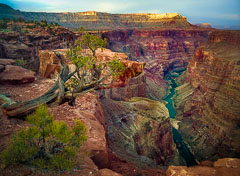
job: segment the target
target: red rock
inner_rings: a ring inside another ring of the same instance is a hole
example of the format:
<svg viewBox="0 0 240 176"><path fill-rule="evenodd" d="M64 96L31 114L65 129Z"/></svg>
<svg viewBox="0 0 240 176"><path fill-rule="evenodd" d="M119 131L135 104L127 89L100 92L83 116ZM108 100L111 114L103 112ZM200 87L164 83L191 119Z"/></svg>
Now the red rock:
<svg viewBox="0 0 240 176"><path fill-rule="evenodd" d="M167 29L145 30L141 30L136 29L132 30L120 30L104 32L103 34L103 38L107 38L109 45L108 47L113 50L126 53L131 60L138 61L143 61L147 63L144 69L147 74L147 88L150 95L154 98L161 99L166 96L167 92L166 86L161 86L168 84L165 82L164 84L164 74L168 71L173 69L184 68L194 53L196 48L202 43L206 42L208 39L208 33L213 29ZM161 90L158 89L160 86Z"/></svg>
<svg viewBox="0 0 240 176"><path fill-rule="evenodd" d="M201 167L202 166L213 167L213 162L211 161L206 161L208 160L200 162Z"/></svg>
<svg viewBox="0 0 240 176"><path fill-rule="evenodd" d="M103 52L99 48L96 52L97 60L103 62L112 60L116 57L122 62L126 69L122 76L114 80L112 84L108 86L103 88L99 88L100 96L102 97L111 98L117 100L126 100L132 97L136 96L145 97L146 95L146 80L145 75L143 71L145 64L145 62L140 62L125 60L128 58L125 54L121 53L112 52L111 50L105 48ZM55 55L53 51L43 50L39 52L40 67L40 71L42 76L47 78L51 76L51 75L60 71L60 65L59 61ZM67 63L69 67L74 67L70 60L65 58L66 49L59 49L54 51L59 52L63 59L65 63ZM112 79L111 77L104 83L109 83ZM103 75L105 74L107 73L103 73Z"/></svg>
<svg viewBox="0 0 240 176"><path fill-rule="evenodd" d="M167 165L174 161L170 159L174 159L175 164L179 164L178 156L175 145L173 141L170 123L169 116L168 112L164 104L159 102L140 97L136 97L126 101L114 101L110 99L102 99L101 101L103 105L107 127L107 133L109 144L108 144L111 149L118 157L127 162L133 163L137 165L149 165L153 166L157 164ZM142 164L141 161L144 157L145 159Z"/></svg>
<svg viewBox="0 0 240 176"><path fill-rule="evenodd" d="M232 158L239 157L240 151L240 142L239 138L240 134L240 130L239 126L240 122L239 116L240 112L240 98L239 94L240 86L240 69L239 65L240 51L240 31L215 31L210 33L208 42L199 47L192 58L189 62L186 73L186 83L177 89L175 100L178 117L181 121L179 124L179 130L185 142L190 146L193 153L199 161L206 160L215 160L219 158L231 157Z"/></svg>
<svg viewBox="0 0 240 176"><path fill-rule="evenodd" d="M4 65L2 66L9 65L14 65L15 64L15 60L12 59L0 58L0 65Z"/></svg>
<svg viewBox="0 0 240 176"><path fill-rule="evenodd" d="M51 50L61 48L66 48L68 43L73 43L75 39L75 34L69 30L65 28L58 26L60 27L51 27L51 29L39 27L40 28L28 29L25 30L31 30L27 33L20 34L16 32L10 32L6 33L4 32L0 32L0 41L1 45L0 52L0 57L3 57L16 59L20 59L22 58L27 61L30 62L34 70L38 71L38 60L39 50L47 50L47 49ZM24 25L31 25L29 24L21 23L23 24L18 24L24 27Z"/></svg>
<svg viewBox="0 0 240 176"><path fill-rule="evenodd" d="M29 70L23 68L18 66L6 65L5 70L1 73L0 74L0 81L3 83L20 84L26 83L30 83L34 82L35 78L35 73L33 71Z"/></svg>
<svg viewBox="0 0 240 176"><path fill-rule="evenodd" d="M240 172L240 159L234 158L222 158L224 159L220 159L212 164L215 167L207 167L202 165L203 163L204 162L201 163L202 166L197 165L197 166L188 167L184 166L169 166L166 172L166 176L188 176L186 175L193 176L234 176L238 176ZM208 162L207 165L209 164L209 161L206 161ZM206 164L206 162L205 161L204 165Z"/></svg>
<svg viewBox="0 0 240 176"><path fill-rule="evenodd" d="M109 169L102 169L98 171L97 176L122 176L122 175L113 171Z"/></svg>
<svg viewBox="0 0 240 176"><path fill-rule="evenodd" d="M200 175L207 176L216 176L216 169L210 167L198 166L191 167L181 166L170 166L167 170L166 172L166 176L196 176Z"/></svg>
<svg viewBox="0 0 240 176"><path fill-rule="evenodd" d="M0 74L3 70L4 72L5 66L1 65L0 65Z"/></svg>
<svg viewBox="0 0 240 176"><path fill-rule="evenodd" d="M240 170L240 159L238 158L222 158L224 159L219 159L215 162L214 163L214 167L220 167L235 168L239 168Z"/></svg>

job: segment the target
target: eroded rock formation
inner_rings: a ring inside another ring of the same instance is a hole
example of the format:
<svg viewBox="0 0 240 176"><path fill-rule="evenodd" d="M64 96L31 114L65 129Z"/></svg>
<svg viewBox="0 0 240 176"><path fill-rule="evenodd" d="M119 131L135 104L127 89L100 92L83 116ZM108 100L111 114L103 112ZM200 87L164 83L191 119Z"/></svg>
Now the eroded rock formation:
<svg viewBox="0 0 240 176"><path fill-rule="evenodd" d="M0 32L0 57L8 58L13 59L20 59L22 58L28 62L28 66L35 70L38 70L39 66L38 56L39 50L49 49L49 50L61 48L66 48L68 43L74 42L76 36L72 32L62 27L54 27L48 28L40 27L31 29L26 29L25 27L31 24L19 23L17 25L21 26L23 32L21 34L18 32ZM24 30L30 30L26 33L24 33Z"/></svg>
<svg viewBox="0 0 240 176"><path fill-rule="evenodd" d="M240 157L240 140L239 142L240 130L239 126L240 124L240 99L239 95L240 87L240 42L239 44L240 36L239 31L215 31L210 34L208 43L200 46L196 51L187 68L186 77L186 82L176 89L176 95L174 99L177 112L177 118L181 121L179 130L185 140L189 145L196 158L200 160L215 160L221 157Z"/></svg>
<svg viewBox="0 0 240 176"><path fill-rule="evenodd" d="M22 18L28 20L32 20L37 21L46 20L49 22L59 23L61 25L70 28L74 28L76 29L82 26L87 29L96 29L94 30L103 29L118 29L141 28L150 28L155 27L162 28L160 27L169 28L184 28L195 27L189 23L185 17L177 13L153 14L148 13L128 14L112 14L104 12L100 12L92 11L72 13L71 12L59 13L30 12L23 12L15 10L8 6L0 3L0 18Z"/></svg>
<svg viewBox="0 0 240 176"><path fill-rule="evenodd" d="M176 30L170 29L148 30L139 30L125 30L111 31L103 33L103 38L107 38L108 42L108 47L114 51L123 52L127 54L131 60L141 61L146 62L145 71L146 72L149 97L161 99L167 95L167 83L164 79L164 74L169 71L173 69L182 69L187 66L188 61L192 56L198 46L202 43L206 42L208 38L208 34L211 29L196 29Z"/></svg>
<svg viewBox="0 0 240 176"><path fill-rule="evenodd" d="M175 145L173 141L171 128L169 116L168 111L164 104L164 103L159 102L145 98L136 97L126 101L116 101L108 99L101 99L104 109L107 129L107 133L109 144L110 149L119 157L123 160L133 163L139 166L151 166L151 167L159 165L169 165L170 163L179 164L180 162L179 158Z"/></svg>

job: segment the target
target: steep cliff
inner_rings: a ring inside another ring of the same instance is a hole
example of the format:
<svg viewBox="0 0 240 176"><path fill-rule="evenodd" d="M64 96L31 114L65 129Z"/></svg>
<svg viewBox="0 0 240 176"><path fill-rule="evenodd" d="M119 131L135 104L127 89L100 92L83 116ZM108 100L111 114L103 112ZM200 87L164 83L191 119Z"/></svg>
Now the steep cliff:
<svg viewBox="0 0 240 176"><path fill-rule="evenodd" d="M114 51L123 52L127 54L131 60L142 61L146 62L145 71L147 76L148 92L150 97L154 98L161 99L166 96L168 84L164 79L164 74L173 69L181 69L185 68L188 63L188 61L192 56L196 48L202 43L206 42L208 38L208 34L211 29L195 29L197 30L189 29L183 30L165 29L160 30L125 30L111 31L103 33L103 38L107 38L108 42L108 47Z"/></svg>
<svg viewBox="0 0 240 176"><path fill-rule="evenodd" d="M185 140L189 145L195 156L200 160L215 160L221 157L240 157L240 127L240 98L239 94L240 88L240 42L240 31L215 31L210 34L208 42L197 49L193 57L189 62L186 74L186 81L184 84L177 88L176 95L174 99L177 112L177 118L181 121L179 130Z"/></svg>
<svg viewBox="0 0 240 176"><path fill-rule="evenodd" d="M128 162L136 164L137 166L146 167L148 166L153 167L159 167L156 165L162 165L166 166L170 164L180 164L180 160L175 145L173 141L171 128L169 116L167 109L163 103L145 98L139 97L135 97L127 101L116 101L108 99L102 99L101 101L103 105L104 110L107 129L107 133L109 144L110 149L122 160L126 160Z"/></svg>
<svg viewBox="0 0 240 176"><path fill-rule="evenodd" d="M66 27L71 28L78 28L82 26L88 29L105 29L138 28L166 27L169 28L171 27L178 28L186 28L191 26L191 24L187 22L186 18L177 13L159 14L112 14L100 12L90 11L88 12L68 13L52 13L30 12L22 12L25 18L29 20L46 20L50 22L56 22Z"/></svg>
<svg viewBox="0 0 240 176"><path fill-rule="evenodd" d="M38 63L39 65L38 56L39 50L47 49L51 49L65 48L68 43L74 42L75 38L74 33L65 28L59 26L45 27L37 26L33 23L17 22L8 22L8 28L12 29L15 25L19 28L18 32L14 31L8 32L0 32L0 57L5 58L18 59L22 58L28 62L30 67L35 70L38 70Z"/></svg>
<svg viewBox="0 0 240 176"><path fill-rule="evenodd" d="M187 21L186 17L182 16L177 13L155 14L146 13L128 14L112 14L108 13L91 11L83 12L72 13L68 12L58 13L31 12L23 12L15 10L8 6L0 3L0 19L5 17L12 18L22 18L27 20L31 20L38 21L45 20L49 22L59 23L61 25L70 28L74 28L76 29L82 26L87 29L96 29L94 30L103 29L107 30L112 29L119 29L142 28L186 28L193 27L193 28L197 27L192 25Z"/></svg>

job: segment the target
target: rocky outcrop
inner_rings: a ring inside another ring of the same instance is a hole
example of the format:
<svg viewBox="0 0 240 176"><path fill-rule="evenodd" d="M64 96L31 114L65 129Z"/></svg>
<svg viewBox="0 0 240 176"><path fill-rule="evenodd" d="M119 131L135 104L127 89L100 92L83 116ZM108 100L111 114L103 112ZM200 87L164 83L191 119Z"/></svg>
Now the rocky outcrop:
<svg viewBox="0 0 240 176"><path fill-rule="evenodd" d="M167 83L164 79L164 74L169 71L173 69L182 69L187 66L189 60L192 56L198 46L202 43L206 42L208 38L208 34L210 29L197 29L193 30L189 29L184 30L164 29L159 30L125 30L111 31L103 33L103 38L107 38L108 43L108 47L114 51L123 52L127 54L131 60L141 61L146 62L145 71L147 76L148 86L147 88L151 97L161 99L167 95ZM162 89L160 92L157 88L162 87Z"/></svg>
<svg viewBox="0 0 240 176"><path fill-rule="evenodd" d="M59 60L55 54L54 52L56 52L60 54L63 60L70 68L70 69L74 70L74 66L70 60L66 58L66 52L69 50L67 49L58 49L54 50L43 50L39 51L39 58L40 66L39 70L43 78L48 78L53 74L60 71L60 64ZM101 49L97 49L96 52L96 61L103 62L110 61L116 58L119 60L121 60L126 63L126 68L128 65L128 61L123 61L128 59L128 58L124 53L112 52L112 51L108 49L104 49L103 52ZM139 72L141 73L142 72L142 68L141 70L136 70L138 68L135 65L138 64L137 62L134 66L130 66L132 67L136 67L135 70ZM89 52L87 51L86 51L87 53ZM131 62L130 60L129 63Z"/></svg>
<svg viewBox="0 0 240 176"><path fill-rule="evenodd" d="M15 60L12 59L0 58L0 65L4 66L9 65L14 65L15 64Z"/></svg>
<svg viewBox="0 0 240 176"><path fill-rule="evenodd" d="M35 78L35 74L33 71L29 70L26 69L18 66L12 65L15 64L15 60L11 59L7 59L1 58L0 61L0 82L3 84L8 83L13 84L17 84L30 83L34 82Z"/></svg>
<svg viewBox="0 0 240 176"><path fill-rule="evenodd" d="M115 58L119 59L122 63L124 65L125 69L124 73L119 78L115 80L108 86L103 88L99 88L99 93L100 97L110 98L116 100L126 100L130 98L135 96L142 97L146 97L146 77L143 71L145 64L144 62L129 61L127 56L123 53L112 52L111 50L107 49L103 50L99 49L96 52L96 58L97 62L99 61L104 62L113 60ZM47 50L43 50L39 52L40 67L40 72L43 77L48 78L55 74L55 73L59 73L60 69L60 64L58 59L54 52L58 52L62 56L63 60L70 68L73 71L75 67L70 60L66 59L66 54L67 49L60 49L52 51ZM112 79L111 80L107 80L109 84Z"/></svg>
<svg viewBox="0 0 240 176"><path fill-rule="evenodd" d="M240 131L239 127L240 123L240 99L239 95L240 87L240 42L239 44L240 36L239 31L215 31L210 34L208 43L200 46L196 51L187 68L185 84L177 88L176 95L174 99L177 112L177 118L182 121L179 124L179 130L183 137L185 142L189 144L190 148L195 156L199 160L215 160L221 157L240 157L240 140L239 142Z"/></svg>
<svg viewBox="0 0 240 176"><path fill-rule="evenodd" d="M210 165L209 164L207 165L202 164L197 166L192 167L180 166L171 166L167 169L166 174L166 176L182 176L191 175L195 176L199 175L210 176L226 176L224 175L233 176L238 176L240 172L240 159L232 158L223 158L225 159L220 159ZM209 162L204 162L207 163L211 163Z"/></svg>
<svg viewBox="0 0 240 176"><path fill-rule="evenodd" d="M136 164L138 166L145 166L157 167L157 165L169 165L169 163L179 164L180 163L174 142L173 141L171 128L168 111L164 104L156 101L145 98L136 97L126 101L115 101L108 99L102 99L101 101L104 109L107 129L107 133L109 144L110 149L122 160Z"/></svg>
<svg viewBox="0 0 240 176"><path fill-rule="evenodd" d="M87 152L90 153L89 157L93 160L95 165L100 169L104 168L108 168L110 163L109 162L108 149L106 136L104 127L105 121L103 110L100 102L96 93L88 93L83 96L76 98L76 106L72 107L68 105L68 103L63 104L59 106L49 109L54 115L56 120L61 120L66 122L70 127L74 125L74 120L78 120L82 121L85 125L87 129L87 142L82 146L81 151L86 154ZM90 168L85 166L84 169L93 169L92 165ZM79 158L83 164L84 162L83 158Z"/></svg>
<svg viewBox="0 0 240 176"><path fill-rule="evenodd" d="M20 59L22 58L28 62L28 67L33 69L37 71L39 67L38 54L39 50L50 49L66 48L68 43L74 42L75 36L72 32L62 27L53 27L47 28L43 27L39 27L31 29L25 29L25 25L26 26L31 24L20 23L16 24L17 25L21 26L23 33L15 32L0 32L0 57L15 59ZM25 30L29 32L24 33Z"/></svg>

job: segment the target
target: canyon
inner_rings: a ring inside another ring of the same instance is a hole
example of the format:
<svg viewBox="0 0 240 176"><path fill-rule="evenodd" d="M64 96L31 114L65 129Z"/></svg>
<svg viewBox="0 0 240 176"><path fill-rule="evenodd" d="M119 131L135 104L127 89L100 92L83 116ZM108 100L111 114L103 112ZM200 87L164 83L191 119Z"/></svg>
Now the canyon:
<svg viewBox="0 0 240 176"><path fill-rule="evenodd" d="M197 50L187 66L185 82L180 81L179 85L176 89L176 93L173 99L174 105L177 113L176 118L180 120L179 127L179 131L186 142L190 147L195 156L200 160L215 160L221 157L240 157L239 128L239 116L240 110L239 85L239 62L240 50L239 39L240 35L239 31L215 31L210 33L208 42L200 46Z"/></svg>
<svg viewBox="0 0 240 176"><path fill-rule="evenodd" d="M207 175L238 175L240 166L240 144L239 140L240 136L240 99L239 95L240 87L240 32L219 30L206 27L202 28L191 25L184 17L176 13L172 14L111 14L98 12L62 13L46 13L22 12L7 8L11 12L7 15L20 16L29 20L47 20L72 28L83 26L88 29L105 29L99 34L108 41L107 48L101 53L99 49L96 54L97 60L110 60L116 57L121 61L126 69L123 75L106 88L101 88L96 92L91 92L76 98L76 106L72 107L66 103L59 106L50 108L50 112L54 114L56 119L64 121L71 127L76 119L83 121L87 128L88 141L83 145L83 152L90 152L83 164L87 166L80 171L74 171L75 174L86 175L90 173L97 175L136 176L141 174L149 176L158 175ZM15 100L24 100L44 93L53 85L60 70L60 65L54 51L59 52L65 59L66 43L72 43L80 35L62 27L56 27L49 28L38 28L31 30L26 34L0 32L0 56L3 60L23 58L34 62L34 67L39 73L32 82L15 86L6 84L0 86L1 94L11 94ZM0 149L4 148L7 140L12 133L22 127L28 127L23 120L7 118L3 111L0 111L2 125ZM0 62L1 75L14 61L8 60L10 63ZM194 161L189 161L182 148L186 148ZM64 59L67 64L72 67L70 63Z"/></svg>
<svg viewBox="0 0 240 176"><path fill-rule="evenodd" d="M0 18L20 18L31 21L38 21L45 20L49 22L57 23L65 27L73 29L78 29L82 27L93 30L105 30L118 29L141 28L162 28L160 27L169 28L182 28L197 27L190 24L185 17L177 13L153 14L148 13L126 14L112 14L104 12L100 12L92 11L72 13L68 12L56 13L34 12L24 12L16 10L4 4L0 4Z"/></svg>
<svg viewBox="0 0 240 176"><path fill-rule="evenodd" d="M102 35L102 37L107 39L108 43L108 48L114 51L123 52L127 54L130 60L146 62L146 65L144 69L147 77L147 82L148 96L151 98L160 100L167 96L168 92L168 84L164 77L169 71L174 70L180 70L185 69L189 61L194 53L196 48L201 44L208 40L208 33L213 29L204 29L201 28L197 29L181 29L177 30L171 29L147 30L121 30L105 32Z"/></svg>

